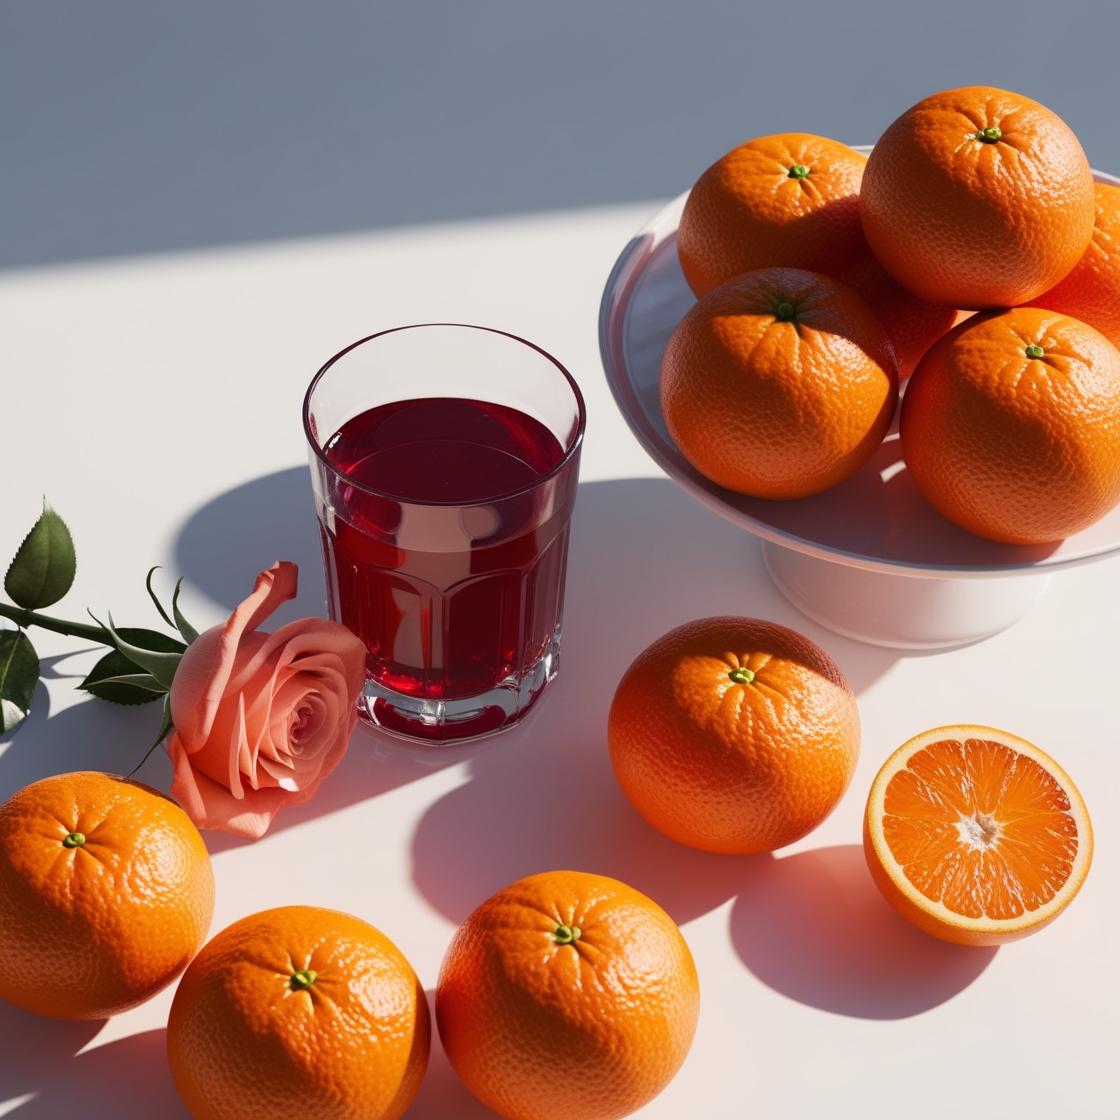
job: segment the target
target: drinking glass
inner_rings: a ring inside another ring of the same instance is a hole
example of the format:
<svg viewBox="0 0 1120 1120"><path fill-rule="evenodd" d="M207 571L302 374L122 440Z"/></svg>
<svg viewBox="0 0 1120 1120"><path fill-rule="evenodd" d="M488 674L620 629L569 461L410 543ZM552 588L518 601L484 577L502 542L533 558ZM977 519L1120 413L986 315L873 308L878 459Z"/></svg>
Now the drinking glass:
<svg viewBox="0 0 1120 1120"><path fill-rule="evenodd" d="M435 743L478 737L511 726L525 715L557 673L569 528L576 492L586 409L577 383L562 365L538 346L505 331L463 324L435 323L396 328L366 337L333 356L318 372L307 390L303 415L324 555L330 615L360 637L367 648L366 681L358 704L361 716L390 732Z"/></svg>

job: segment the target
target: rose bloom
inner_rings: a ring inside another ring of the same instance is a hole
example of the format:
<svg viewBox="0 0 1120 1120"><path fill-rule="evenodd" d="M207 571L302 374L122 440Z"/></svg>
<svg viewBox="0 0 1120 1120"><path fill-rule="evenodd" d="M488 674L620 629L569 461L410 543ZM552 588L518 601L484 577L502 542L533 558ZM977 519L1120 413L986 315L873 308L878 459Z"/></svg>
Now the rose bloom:
<svg viewBox="0 0 1120 1120"><path fill-rule="evenodd" d="M227 622L203 633L187 648L174 676L170 697L173 731L167 748L174 767L172 793L200 828L217 829L256 839L265 833L280 808L308 800L344 756L357 719L356 700L363 684L365 653L363 643L342 625L318 618L300 619L269 634L257 629L281 603L296 596L297 565L281 561L258 576L252 594L235 609Z"/></svg>

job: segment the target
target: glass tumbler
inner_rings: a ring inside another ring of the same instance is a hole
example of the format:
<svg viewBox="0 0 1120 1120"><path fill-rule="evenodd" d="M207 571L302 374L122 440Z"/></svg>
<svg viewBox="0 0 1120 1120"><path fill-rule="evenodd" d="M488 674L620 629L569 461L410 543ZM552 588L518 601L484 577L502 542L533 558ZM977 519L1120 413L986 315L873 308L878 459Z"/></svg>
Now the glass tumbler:
<svg viewBox="0 0 1120 1120"><path fill-rule="evenodd" d="M485 735L513 725L527 713L558 669L567 547L585 419L583 396L571 375L544 350L512 334L486 327L437 323L396 328L363 338L327 361L308 386L303 415L325 563L330 615L361 638L367 649L366 682L359 703L360 714L379 728L436 744Z"/></svg>

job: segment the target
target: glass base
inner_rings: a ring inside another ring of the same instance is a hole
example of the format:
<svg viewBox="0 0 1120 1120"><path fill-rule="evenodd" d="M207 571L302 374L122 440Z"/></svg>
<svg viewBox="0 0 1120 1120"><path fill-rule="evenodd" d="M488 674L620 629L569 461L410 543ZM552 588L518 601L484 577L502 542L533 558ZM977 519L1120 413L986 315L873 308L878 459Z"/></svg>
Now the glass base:
<svg viewBox="0 0 1120 1120"><path fill-rule="evenodd" d="M558 633L540 659L520 676L507 677L490 690L474 696L447 700L432 700L400 693L368 678L358 700L359 717L378 729L409 740L435 746L482 738L513 727L529 712L558 671L560 638Z"/></svg>

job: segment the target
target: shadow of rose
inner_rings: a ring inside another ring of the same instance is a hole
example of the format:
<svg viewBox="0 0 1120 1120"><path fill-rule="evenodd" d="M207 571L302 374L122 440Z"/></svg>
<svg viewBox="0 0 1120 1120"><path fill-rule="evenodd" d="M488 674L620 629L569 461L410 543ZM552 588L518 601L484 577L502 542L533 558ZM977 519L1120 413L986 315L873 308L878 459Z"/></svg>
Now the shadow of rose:
<svg viewBox="0 0 1120 1120"><path fill-rule="evenodd" d="M809 1006L853 1017L886 1020L914 1016L945 1002L970 985L992 962L996 949L955 946L932 938L900 919L880 895L868 872L861 845L843 845L800 852L762 863L749 885L740 893L731 913L731 938L737 954L752 973L774 990Z"/></svg>

